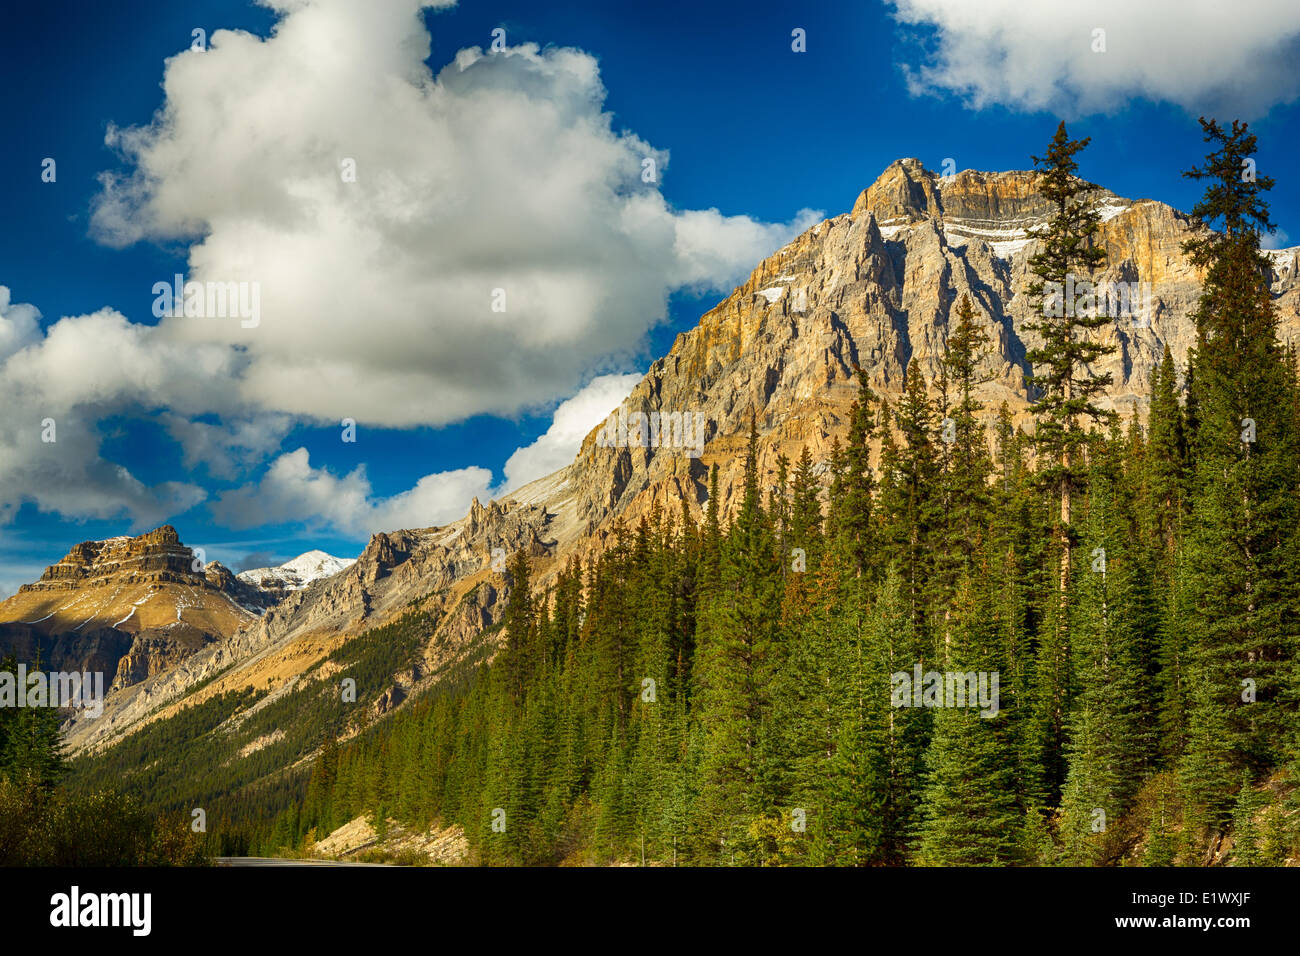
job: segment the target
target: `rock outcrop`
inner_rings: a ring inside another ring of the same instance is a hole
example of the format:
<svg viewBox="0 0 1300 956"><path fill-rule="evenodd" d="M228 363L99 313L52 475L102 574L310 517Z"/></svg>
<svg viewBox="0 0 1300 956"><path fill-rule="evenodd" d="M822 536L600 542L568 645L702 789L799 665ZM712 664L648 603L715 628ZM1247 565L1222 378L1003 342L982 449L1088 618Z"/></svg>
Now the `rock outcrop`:
<svg viewBox="0 0 1300 956"><path fill-rule="evenodd" d="M166 525L142 535L79 543L59 562L47 568L38 581L21 587L17 594L0 604L0 646L25 660L39 659L51 670L99 671L105 675L105 685L116 691L173 668L200 647L233 634L253 622L270 600L256 588L241 582L217 561L205 565L200 556L181 543L175 528Z"/></svg>

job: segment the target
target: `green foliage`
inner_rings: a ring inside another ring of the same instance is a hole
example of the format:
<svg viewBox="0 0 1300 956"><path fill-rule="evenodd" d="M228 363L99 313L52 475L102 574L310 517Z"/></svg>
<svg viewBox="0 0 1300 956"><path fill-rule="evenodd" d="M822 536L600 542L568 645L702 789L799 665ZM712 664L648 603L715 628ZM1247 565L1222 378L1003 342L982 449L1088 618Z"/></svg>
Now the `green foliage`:
<svg viewBox="0 0 1300 956"><path fill-rule="evenodd" d="M1205 163L1186 174L1210 183L1194 215L1218 230L1188 241L1184 247L1207 274L1197 311L1196 382L1198 417L1192 473L1185 602L1188 735L1179 765L1194 817L1206 826L1224 826L1231 816L1234 787L1243 770L1255 774L1281 760L1294 730L1295 616L1300 600L1297 590L1300 451L1294 411L1296 391L1293 362L1277 340L1277 323L1268 286L1268 261L1260 250L1260 232L1271 228L1264 196L1273 180L1243 175L1243 162L1256 150L1255 137L1239 122L1227 130L1203 119L1204 138L1214 146Z"/></svg>
<svg viewBox="0 0 1300 956"><path fill-rule="evenodd" d="M26 783L30 782L47 789L56 785L68 771L63 752L58 710L51 706L2 706L0 710L0 778ZM0 673L13 682L16 695L28 690L17 686L18 666L12 655L0 664ZM26 671L28 676L41 671L39 656Z"/></svg>
<svg viewBox="0 0 1300 956"><path fill-rule="evenodd" d="M156 812L110 787L89 791L67 787L59 710L47 705L0 706L0 866L114 866L199 865L205 861L201 839L190 831L186 818ZM0 666L0 671L16 677L18 667L11 657ZM39 658L28 672L40 671Z"/></svg>
<svg viewBox="0 0 1300 956"><path fill-rule="evenodd" d="M190 830L187 819L174 815L159 815L111 789L83 795L62 790L50 791L31 781L25 784L5 779L0 780L0 865L62 866L77 867L115 866L200 865L206 862L200 838Z"/></svg>

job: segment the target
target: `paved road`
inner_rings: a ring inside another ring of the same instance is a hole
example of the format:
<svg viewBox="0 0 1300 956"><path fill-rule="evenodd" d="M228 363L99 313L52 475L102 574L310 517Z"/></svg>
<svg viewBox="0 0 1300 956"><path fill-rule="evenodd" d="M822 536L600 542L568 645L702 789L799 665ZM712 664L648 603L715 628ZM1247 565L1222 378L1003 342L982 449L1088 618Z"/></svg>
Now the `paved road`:
<svg viewBox="0 0 1300 956"><path fill-rule="evenodd" d="M213 859L214 864L218 866L235 867L264 867L302 866L313 867L317 866L334 867L385 867L387 864L349 862L341 861L313 859L265 858L255 857L218 857Z"/></svg>

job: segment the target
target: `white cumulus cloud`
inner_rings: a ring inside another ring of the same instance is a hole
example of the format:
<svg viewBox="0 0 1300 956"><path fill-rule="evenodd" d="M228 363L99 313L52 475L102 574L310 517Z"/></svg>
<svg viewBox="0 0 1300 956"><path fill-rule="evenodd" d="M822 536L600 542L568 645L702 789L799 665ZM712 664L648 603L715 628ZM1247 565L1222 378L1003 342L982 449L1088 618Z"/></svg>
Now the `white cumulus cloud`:
<svg viewBox="0 0 1300 956"><path fill-rule="evenodd" d="M890 0L896 21L910 27L933 28L933 36L922 37L928 48L922 61L903 65L914 92L945 91L960 95L976 108L996 104L1027 110L1048 110L1067 116L1114 110L1135 97L1176 104L1191 112L1252 119L1300 95L1300 7L1292 0L1140 0L1093 0L1087 3L1046 0Z"/></svg>
<svg viewBox="0 0 1300 956"><path fill-rule="evenodd" d="M307 449L300 448L276 458L261 480L223 494L211 505L215 518L227 527L238 529L283 522L300 522L314 529L332 528L352 537L364 537L373 532L444 524L462 516L471 497L485 494L491 480L491 472L485 468L473 467L424 476L412 489L388 498L375 498L363 464L342 477L311 465Z"/></svg>
<svg viewBox="0 0 1300 956"><path fill-rule="evenodd" d="M641 374L601 375L556 408L549 430L532 443L515 451L504 465L505 480L494 485L492 471L479 466L425 475L409 490L387 497L375 496L363 465L342 476L311 465L308 449L300 448L277 457L260 480L222 494L211 506L216 519L225 526L238 529L279 522L293 522L361 538L371 532L442 525L464 516L472 498L497 498L571 463L583 440L632 391Z"/></svg>
<svg viewBox="0 0 1300 956"><path fill-rule="evenodd" d="M102 175L92 211L92 234L111 247L146 241L188 244L188 280L256 284L261 312L255 324L229 318L166 317L149 326L110 307L41 327L37 310L0 298L0 525L26 503L70 517L129 518L135 528L165 520L205 501L234 527L299 519L361 536L381 527L426 526L459 517L470 496L513 487L561 465L575 452L588 408L599 421L625 377L602 377L574 395L594 369L629 367L676 289L728 291L761 259L820 218L804 209L785 224L670 206L659 190L670 156L612 123L596 58L582 50L522 43L496 53L467 48L435 73L425 63L431 47L422 12L451 3L414 0L262 0L279 15L270 37L217 29L204 52L185 50L165 63L162 103L150 123L106 134L124 165ZM479 414L513 415L564 399L550 432L513 456L498 490L487 467L428 474L399 496L376 496L363 468L340 476L310 463L306 450L281 447L292 427L342 420L389 427L438 426ZM119 417L151 420L182 444L184 473L147 485L132 472L139 464L105 458L105 421ZM220 494L194 474L199 469L238 488ZM40 442L42 420L57 421L58 443Z"/></svg>
<svg viewBox="0 0 1300 956"><path fill-rule="evenodd" d="M40 335L36 309L27 305L10 305L10 290L0 285L0 436L0 524L8 523L24 503L34 503L39 510L83 518L116 518L127 515L136 529L187 510L206 499L205 489L190 481L173 480L147 485L134 475L129 463L110 462L99 454L104 437L100 422L118 415L145 417L165 399L173 416L195 417L214 407L225 407L233 424L241 421L254 431L262 416L255 410L228 404L222 393L222 381L231 372L233 355L227 347L178 344L108 308L89 315L62 318Z"/></svg>
<svg viewBox="0 0 1300 956"><path fill-rule="evenodd" d="M188 277L197 281L259 283L261 317L254 329L223 319L165 319L166 332L182 340L240 346L237 395L266 410L326 421L346 417L384 426L440 425L483 413L508 415L562 398L594 367L626 362L641 349L647 329L665 318L667 297L676 288L730 288L764 257L820 218L805 210L786 225L670 207L658 189L669 157L631 132L614 130L596 59L584 51L525 43L497 53L465 49L435 75L423 65L431 41L415 2L356 5L348 0L305 0L277 5L283 16L267 40L238 31L215 31L206 52L182 51L165 66L163 106L148 126L109 130L108 141L126 159L127 171L103 174L92 225L100 240L119 245L144 240L191 240ZM654 182L642 181L646 158L654 161Z"/></svg>
<svg viewBox="0 0 1300 956"><path fill-rule="evenodd" d="M292 417L228 401L225 385L239 361L238 352L225 346L179 341L166 330L131 322L113 309L58 320L41 336L37 309L11 300L9 288L0 285L0 401L7 413L0 420L0 524L9 523L23 503L34 503L40 510L77 518L129 519L133 531L152 526L210 499L209 490L192 481L141 482L128 466L103 458L104 420L117 416L154 421L181 444L187 469L205 465L213 476L229 480L271 461L261 478L217 495L209 504L216 520L235 530L284 521L361 538L375 531L443 524L463 516L472 497L498 497L571 463L584 437L624 399L641 377L639 373L600 375L556 408L549 429L532 443L515 451L504 464L504 480L495 484L490 468L471 467L424 475L407 491L387 497L374 495L364 464L341 476L311 464L305 447L281 455L279 447L292 426ZM226 413L220 426L199 419L217 406Z"/></svg>
<svg viewBox="0 0 1300 956"><path fill-rule="evenodd" d="M503 491L513 490L562 468L572 462L587 434L602 421L626 398L643 376L635 373L620 375L606 375L595 378L577 394L557 406L550 428L531 444L515 451L505 463Z"/></svg>

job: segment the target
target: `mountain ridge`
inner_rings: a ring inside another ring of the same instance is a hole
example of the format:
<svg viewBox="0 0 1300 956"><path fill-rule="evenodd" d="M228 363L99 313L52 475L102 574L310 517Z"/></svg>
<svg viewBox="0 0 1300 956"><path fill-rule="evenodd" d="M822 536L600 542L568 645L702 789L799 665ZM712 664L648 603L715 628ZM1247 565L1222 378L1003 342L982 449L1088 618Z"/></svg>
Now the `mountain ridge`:
<svg viewBox="0 0 1300 956"><path fill-rule="evenodd" d="M758 425L763 488L772 486L780 454L792 458L806 445L822 469L834 441L845 433L859 365L880 397L893 401L908 374L922 374L932 394L939 378L951 309L962 294L969 295L993 346L979 366L984 380L977 391L990 417L1004 401L1018 423L1028 421L1027 353L1037 344L1026 324L1036 307L1026 293L1027 263L1036 242L1029 231L1050 212L1028 171L934 173L912 158L892 162L846 212L818 223L756 265L749 277L677 337L668 353L654 362L621 407L644 415L692 412L707 420L704 454L692 458L683 449L630 442L612 448L600 425L592 427L571 464L485 506L475 499L464 518L444 526L377 533L352 565L283 595L262 617L122 692L95 726L80 720L69 732L72 749L105 746L152 714L185 700L188 688L202 683L205 696L245 686L281 686L306 674L324 675L330 649L417 606L437 620L418 670L391 683L408 699L450 663L470 658L480 634L497 626L510 590L503 556L523 548L534 558L536 586L544 588L568 559L588 560L657 505L673 514L684 504L699 519L706 499L708 467L719 464L719 505L725 516L738 502L744 436L752 413ZM1099 189L1103 218L1098 239L1109 255L1098 280L1150 284L1152 305L1145 326L1124 315L1098 332L1117 352L1098 368L1116 378L1104 401L1125 415L1144 416L1151 373L1167 345L1181 370L1196 333L1189 316L1199 294L1199 274L1182 253L1182 243L1201 228L1190 217L1159 200L1129 200ZM1274 292L1283 342L1300 338L1300 288L1293 249L1276 251Z"/></svg>

